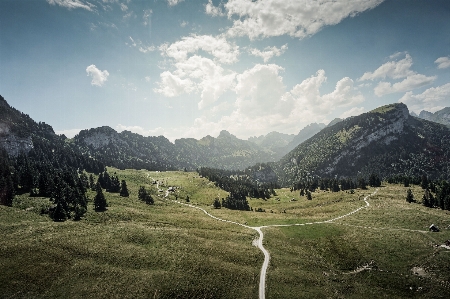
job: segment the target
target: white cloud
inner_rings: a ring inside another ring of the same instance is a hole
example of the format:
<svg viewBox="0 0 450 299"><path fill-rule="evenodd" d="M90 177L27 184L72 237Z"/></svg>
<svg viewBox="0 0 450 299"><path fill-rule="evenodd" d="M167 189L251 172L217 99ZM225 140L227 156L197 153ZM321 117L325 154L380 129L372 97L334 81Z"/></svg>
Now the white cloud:
<svg viewBox="0 0 450 299"><path fill-rule="evenodd" d="M422 93L414 95L412 91L407 92L399 101L407 105L409 109L419 114L422 109L427 111L434 112L448 106L450 95L450 83L441 86L429 88Z"/></svg>
<svg viewBox="0 0 450 299"><path fill-rule="evenodd" d="M267 115L275 113L286 113L285 108L290 108L288 103L283 101L282 97L285 92L285 87L282 81L282 77L279 76L279 72L283 71L283 68L275 64L263 65L258 64L251 69L245 71L241 74L237 76L237 84L235 90L237 96L236 105L239 113L252 117L257 116Z"/></svg>
<svg viewBox="0 0 450 299"><path fill-rule="evenodd" d="M394 79L401 79L416 73L410 69L412 65L412 59L410 55L406 54L404 59L397 61L390 61L382 65L376 70L373 72L366 72L358 81L381 79L385 79L387 77ZM396 53L389 58L396 58L401 53Z"/></svg>
<svg viewBox="0 0 450 299"><path fill-rule="evenodd" d="M365 112L365 108L363 107L354 107L347 111L346 111L339 116L339 117L343 119L347 118L351 116L356 116L361 114Z"/></svg>
<svg viewBox="0 0 450 299"><path fill-rule="evenodd" d="M398 52L390 56L391 59L396 59L404 54L406 58L396 61L390 61L382 65L373 72L365 72L362 77L357 80L360 81L381 79L387 79L387 78L396 80L403 79L402 81L394 83L385 81L381 81L374 89L374 93L379 97L389 94L399 92L403 92L422 87L431 83L438 77L434 76L427 76L417 73L411 69L413 62L411 56L407 53Z"/></svg>
<svg viewBox="0 0 450 299"><path fill-rule="evenodd" d="M250 48L249 51L251 55L263 58L263 59L265 63L269 61L273 56L279 56L283 54L287 49L287 43L280 48L274 47L276 46L271 47L267 47L262 51L259 50L254 48Z"/></svg>
<svg viewBox="0 0 450 299"><path fill-rule="evenodd" d="M193 92L200 94L201 99L198 105L199 109L203 109L209 106L216 101L224 92L233 88L235 84L236 73L232 71L224 69L220 64L229 64L237 61L237 57L239 54L239 47L234 44L230 43L222 36L215 37L211 36L199 36L193 35L171 44L163 44L158 47L162 55L169 58L174 70L161 73L157 88L154 89L155 92L171 97ZM198 54L199 50L203 52L202 54L210 55L211 58L203 57Z"/></svg>
<svg viewBox="0 0 450 299"><path fill-rule="evenodd" d="M436 66L440 69L450 68L450 58L448 57L440 57L434 62L439 66Z"/></svg>
<svg viewBox="0 0 450 299"><path fill-rule="evenodd" d="M433 76L428 77L424 75L420 74L415 74L406 77L403 81L392 84L388 82L380 82L374 89L375 94L379 97L388 94L399 92L403 92L415 89L429 84L433 82L437 77Z"/></svg>
<svg viewBox="0 0 450 299"><path fill-rule="evenodd" d="M160 80L162 81L158 82L159 88L155 88L154 91L163 95L167 97L174 97L180 95L184 93L189 93L195 90L194 83L189 79L183 79L176 75L175 75L169 71L166 71L160 74Z"/></svg>
<svg viewBox="0 0 450 299"><path fill-rule="evenodd" d="M185 27L190 23L186 21L184 21L180 23L180 27L184 28Z"/></svg>
<svg viewBox="0 0 450 299"><path fill-rule="evenodd" d="M170 6L174 6L180 3L181 2L185 1L183 0L167 0L168 5Z"/></svg>
<svg viewBox="0 0 450 299"><path fill-rule="evenodd" d="M213 5L212 0L209 0L207 4L205 6L205 13L212 16L224 16L225 14L220 6L217 7Z"/></svg>
<svg viewBox="0 0 450 299"><path fill-rule="evenodd" d="M193 35L188 37L183 37L181 41L178 41L170 45L166 44L162 44L159 48L163 55L165 55L178 61L186 60L190 54L194 54L201 50L206 52L222 63L229 64L237 62L239 53L239 48L236 44L228 42L225 37L221 36L215 37L208 35L199 36L197 35Z"/></svg>
<svg viewBox="0 0 450 299"><path fill-rule="evenodd" d="M373 8L383 2L383 0L351 0L347 1L325 0L318 1L312 0L295 1L275 0L244 1L240 0L229 0L224 6L228 13L228 18L233 20L233 26L228 30L228 34L232 36L247 36L251 39L262 37L278 36L287 34L293 37L302 38L316 34L325 26L337 24L347 17L353 17L359 13Z"/></svg>
<svg viewBox="0 0 450 299"><path fill-rule="evenodd" d="M69 9L73 9L80 8L85 9L89 11L93 11L91 10L96 6L86 1L76 0L47 0L48 3L52 5L58 5Z"/></svg>
<svg viewBox="0 0 450 299"><path fill-rule="evenodd" d="M128 6L126 4L122 3L120 5L122 11L124 11L124 12L128 10Z"/></svg>
<svg viewBox="0 0 450 299"><path fill-rule="evenodd" d="M236 74L230 71L227 71L210 59L195 55L184 61L180 61L175 64L176 69L173 73L168 71L162 73L160 76L159 88L156 88L154 91L170 97L177 96L186 93L196 92L200 93L201 99L198 105L199 109L203 109L216 101L225 91L230 89L234 86L234 82Z"/></svg>
<svg viewBox="0 0 450 299"><path fill-rule="evenodd" d="M95 65L92 64L86 68L87 75L92 77L91 85L99 86L99 87L103 85L106 82L109 75L108 71L106 70L102 71L98 69Z"/></svg>
<svg viewBox="0 0 450 299"><path fill-rule="evenodd" d="M304 80L302 83L298 84L291 90L290 94L293 98L295 103L295 108L292 113L293 118L302 116L302 114L307 113L311 116L320 117L326 116L339 107L353 106L364 101L363 95L354 87L354 83L352 79L346 77L338 81L333 92L323 95L320 94L320 89L322 85L326 81L325 70L319 70L316 75Z"/></svg>

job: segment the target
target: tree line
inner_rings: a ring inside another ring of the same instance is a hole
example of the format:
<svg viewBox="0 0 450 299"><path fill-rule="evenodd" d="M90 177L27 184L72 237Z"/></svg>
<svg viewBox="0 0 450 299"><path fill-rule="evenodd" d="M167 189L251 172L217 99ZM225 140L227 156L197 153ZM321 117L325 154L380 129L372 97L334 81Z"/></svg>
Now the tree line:
<svg viewBox="0 0 450 299"><path fill-rule="evenodd" d="M107 204L102 189L106 189L107 192L115 192L127 197L129 193L124 179L120 184L117 175L110 175L105 169L104 165L97 161L84 157L61 144L56 144L52 149L44 142L37 140L34 144L34 148L27 154L22 152L16 157L11 157L4 149L0 149L0 205L12 206L15 195L27 193L32 197L38 196L43 197L48 197L53 204L48 210L42 210L41 213L48 214L54 221L64 221L68 219L78 220L86 214L88 201L87 189L97 191L94 201L94 207L96 211L106 210ZM88 176L85 170L99 174L97 182L95 182L93 175Z"/></svg>
<svg viewBox="0 0 450 299"><path fill-rule="evenodd" d="M229 195L220 202L218 198L214 203L215 207L219 207L217 203L226 208L238 210L249 210L251 209L246 198L249 197L254 198L267 199L276 194L274 189L280 187L275 183L259 183L254 181L242 171L234 171L203 167L197 170L200 176L202 176L213 182L218 187L230 193Z"/></svg>

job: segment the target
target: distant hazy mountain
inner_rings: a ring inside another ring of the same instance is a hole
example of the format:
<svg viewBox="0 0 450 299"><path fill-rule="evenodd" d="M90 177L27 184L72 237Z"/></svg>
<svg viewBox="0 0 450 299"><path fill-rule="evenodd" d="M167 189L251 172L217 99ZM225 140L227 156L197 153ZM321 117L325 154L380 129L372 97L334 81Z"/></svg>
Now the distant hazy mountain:
<svg viewBox="0 0 450 299"><path fill-rule="evenodd" d="M82 131L74 137L74 143L85 153L102 161L107 165L123 168L130 168L156 170L170 170L187 168L193 170L201 166L228 169L242 169L260 162L276 161L276 156L272 151L263 149L254 143L240 139L226 131L222 131L217 138L207 136L199 140L191 138L177 139L173 145L165 136L153 137L146 137L127 131L119 133L109 127L102 127Z"/></svg>
<svg viewBox="0 0 450 299"><path fill-rule="evenodd" d="M275 166L281 183L287 185L294 183L302 173L307 173L331 177L336 176L347 176L368 175L373 172L378 174L382 177L399 174L406 175L420 175L425 174L433 178L443 177L448 178L450 166L450 129L442 125L410 116L405 104L394 104L392 105L384 106L364 114L346 119L322 130L314 136L301 144L288 154Z"/></svg>
<svg viewBox="0 0 450 299"><path fill-rule="evenodd" d="M328 127L330 127L344 120L340 118L336 118L332 120L327 126Z"/></svg>
<svg viewBox="0 0 450 299"><path fill-rule="evenodd" d="M450 107L447 107L434 113L429 112L424 110L421 111L418 117L427 120L442 124L450 127Z"/></svg>
<svg viewBox="0 0 450 299"><path fill-rule="evenodd" d="M275 153L277 160L287 153L292 149L288 148L289 144L293 141L296 135L292 134L285 134L274 131L266 135L262 135L258 137L251 137L247 140L256 144L262 148L268 150L272 151Z"/></svg>
<svg viewBox="0 0 450 299"><path fill-rule="evenodd" d="M319 124L315 123L311 123L302 129L292 140L285 148L285 151L283 155L286 154L302 143L316 134L326 127L326 125L322 123Z"/></svg>

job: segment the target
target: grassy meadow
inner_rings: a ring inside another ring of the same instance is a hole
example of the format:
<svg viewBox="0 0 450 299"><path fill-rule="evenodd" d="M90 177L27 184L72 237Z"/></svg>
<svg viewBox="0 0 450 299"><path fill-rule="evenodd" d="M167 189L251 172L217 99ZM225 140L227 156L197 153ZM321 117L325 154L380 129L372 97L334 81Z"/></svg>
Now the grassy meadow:
<svg viewBox="0 0 450 299"><path fill-rule="evenodd" d="M223 198L228 194L196 173L182 172L150 172L142 170L119 170L109 168L110 173L116 172L120 179L126 179L131 197L123 198L116 194L105 193L109 206L106 212L94 212L92 200L95 194L89 190L89 210L81 221L54 222L46 215L41 216L39 211L50 203L47 198L29 198L25 195L16 196L13 207L0 206L0 298L258 298L259 270L263 261L263 254L251 243L257 236L256 231L210 218L201 211L163 199L168 186L177 186L176 192L170 194L169 198L193 204L203 208L215 216L254 226L316 222L334 218L365 205L362 198L375 190L358 190L353 194L346 193L314 192L312 202L287 189L276 190L277 195L268 200L248 199L252 209L261 208L266 212L247 212L212 208L214 197ZM448 211L427 208L415 203L408 204L405 200L407 188L396 185L388 185L380 188L377 194L369 198L370 207L331 223L300 226L264 228L264 245L271 255L266 285L266 298L358 298L369 296L376 298L446 298L450 296L450 250L438 246L450 238L450 215ZM143 185L150 191L155 200L155 205L147 205L137 199L138 188ZM431 222L440 227L442 232L435 233L427 232ZM419 187L412 187L416 199L420 200L423 192Z"/></svg>

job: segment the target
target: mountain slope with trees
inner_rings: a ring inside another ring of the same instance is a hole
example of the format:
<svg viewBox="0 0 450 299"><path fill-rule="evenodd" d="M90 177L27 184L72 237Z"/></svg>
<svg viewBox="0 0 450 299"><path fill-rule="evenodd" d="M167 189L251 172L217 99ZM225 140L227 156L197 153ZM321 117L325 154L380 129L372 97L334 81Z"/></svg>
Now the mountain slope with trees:
<svg viewBox="0 0 450 299"><path fill-rule="evenodd" d="M431 178L437 178L448 179L450 172L450 129L445 126L410 116L408 109L405 104L393 104L378 108L362 115L349 118L324 129L313 137L301 144L279 161L275 166L281 185L291 185L307 174L323 177L332 177L336 176L353 177L359 176L368 177L372 173L376 173L382 177L397 175L417 176L426 175Z"/></svg>

